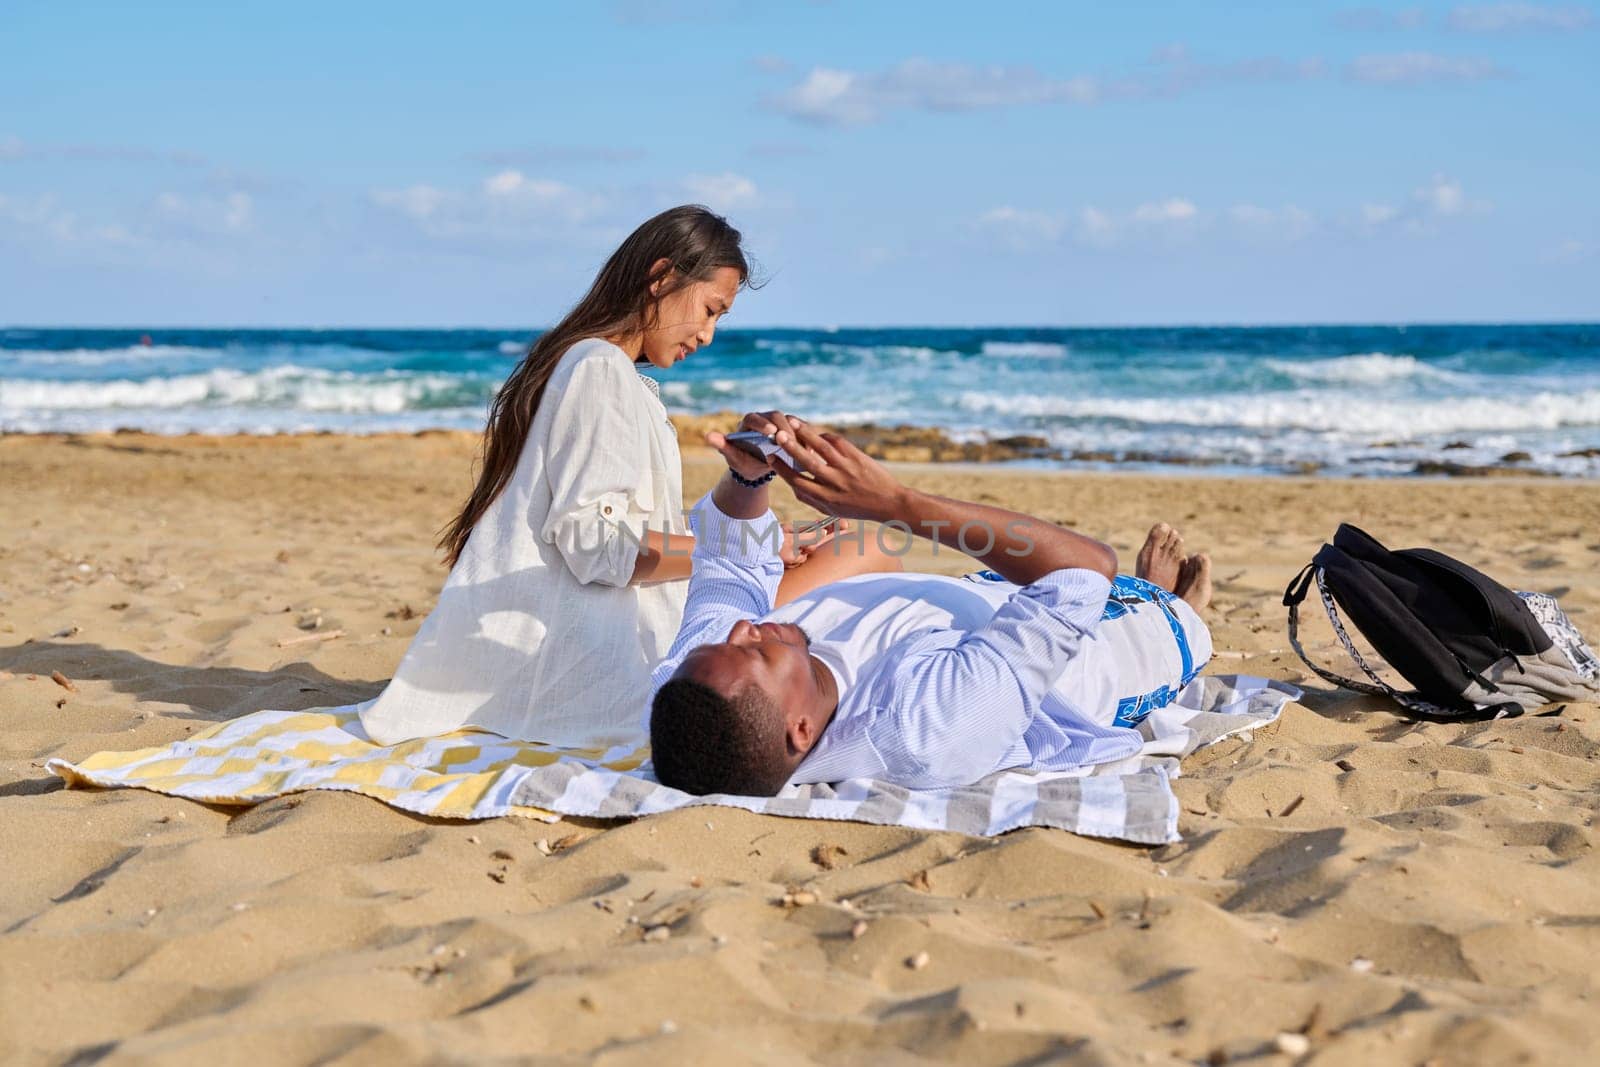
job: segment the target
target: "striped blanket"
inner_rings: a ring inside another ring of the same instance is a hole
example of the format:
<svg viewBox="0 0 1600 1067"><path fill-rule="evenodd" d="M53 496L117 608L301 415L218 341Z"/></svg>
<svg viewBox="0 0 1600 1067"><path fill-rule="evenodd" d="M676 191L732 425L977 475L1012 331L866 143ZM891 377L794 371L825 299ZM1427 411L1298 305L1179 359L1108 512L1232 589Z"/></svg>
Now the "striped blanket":
<svg viewBox="0 0 1600 1067"><path fill-rule="evenodd" d="M1182 756L1219 739L1272 722L1299 691L1285 684L1241 675L1195 678L1170 705L1152 712L1138 727L1147 740L1143 752L1131 759L1073 772L998 772L969 787L942 790L910 790L883 781L854 780L826 785L791 786L777 797L692 796L658 784L650 773L647 748L600 750L561 749L469 732L381 747L366 738L354 707L249 714L161 748L96 754L75 764L53 759L46 767L74 786L135 787L211 803L248 805L285 794L315 789L354 791L403 810L434 817L478 819L509 815L554 821L563 815L625 819L692 805L720 805L780 816L844 820L991 835L1026 826L1056 827L1083 834L1153 845L1177 840L1178 805L1169 783Z"/></svg>

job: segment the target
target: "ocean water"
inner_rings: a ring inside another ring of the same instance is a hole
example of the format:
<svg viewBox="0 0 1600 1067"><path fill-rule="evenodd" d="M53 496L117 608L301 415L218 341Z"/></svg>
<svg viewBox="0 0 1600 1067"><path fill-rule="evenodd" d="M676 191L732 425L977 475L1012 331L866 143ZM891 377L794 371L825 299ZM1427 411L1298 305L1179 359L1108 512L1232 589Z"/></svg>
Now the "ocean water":
<svg viewBox="0 0 1600 1067"><path fill-rule="evenodd" d="M777 407L833 424L907 423L940 427L961 438L1024 433L1045 437L1067 457L1060 465L1162 467L1229 472L1291 472L1311 465L1332 474L1404 475L1422 463L1503 464L1508 454L1527 453L1516 467L1600 478L1600 325L1430 326L1401 327L723 330L712 346L657 377L669 410L692 413ZM0 432L90 431L134 428L162 433L336 431L354 433L481 427L487 403L535 334L474 330L149 330L124 330L0 329Z"/></svg>

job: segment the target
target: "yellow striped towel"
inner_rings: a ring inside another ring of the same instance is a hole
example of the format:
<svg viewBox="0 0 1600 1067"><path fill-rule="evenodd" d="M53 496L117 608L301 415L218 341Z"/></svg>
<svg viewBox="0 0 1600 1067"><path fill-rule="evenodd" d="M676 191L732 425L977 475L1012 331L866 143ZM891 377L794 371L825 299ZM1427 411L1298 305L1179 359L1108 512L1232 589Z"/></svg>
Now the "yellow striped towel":
<svg viewBox="0 0 1600 1067"><path fill-rule="evenodd" d="M633 771L645 760L649 748L565 749L509 740L487 733L466 731L389 746L379 746L366 737L354 707L294 711L262 711L223 723L171 745L128 752L101 752L76 764L52 759L46 768L75 786L136 787L210 803L247 805L285 794L314 789L353 791L410 812L441 818L479 819L510 815L553 821L559 817L544 809L513 803L513 794L529 772L563 761L619 772Z"/></svg>

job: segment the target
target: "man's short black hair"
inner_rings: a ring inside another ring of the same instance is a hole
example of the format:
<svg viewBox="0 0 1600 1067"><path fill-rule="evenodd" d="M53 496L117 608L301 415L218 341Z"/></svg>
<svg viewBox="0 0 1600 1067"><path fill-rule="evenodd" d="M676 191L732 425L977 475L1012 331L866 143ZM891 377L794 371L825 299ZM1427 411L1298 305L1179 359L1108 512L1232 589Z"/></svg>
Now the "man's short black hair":
<svg viewBox="0 0 1600 1067"><path fill-rule="evenodd" d="M654 768L660 783L696 795L719 793L748 796L775 796L791 776L786 761L785 729L782 714L760 689L750 684L729 699L701 682L675 677L661 686L653 700L650 731Z"/></svg>

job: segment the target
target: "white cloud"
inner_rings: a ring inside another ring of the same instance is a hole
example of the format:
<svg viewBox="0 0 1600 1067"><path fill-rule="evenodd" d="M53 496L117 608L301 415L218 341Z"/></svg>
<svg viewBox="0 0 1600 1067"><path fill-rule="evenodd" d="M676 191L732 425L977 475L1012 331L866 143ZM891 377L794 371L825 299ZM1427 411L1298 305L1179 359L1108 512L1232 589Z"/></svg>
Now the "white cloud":
<svg viewBox="0 0 1600 1067"><path fill-rule="evenodd" d="M759 195L757 187L753 181L736 173L726 172L712 175L690 175L684 182L684 188L690 197L720 212L725 212L741 207L748 207L757 202Z"/></svg>
<svg viewBox="0 0 1600 1067"><path fill-rule="evenodd" d="M977 67L912 58L878 73L861 73L825 67L814 67L799 83L768 101L777 110L802 121L828 125L857 125L876 121L890 111L909 110L948 112L1051 102L1089 103L1098 99L1099 89L1093 78L1052 79L1026 67Z"/></svg>
<svg viewBox="0 0 1600 1067"><path fill-rule="evenodd" d="M1029 210L1007 205L987 210L976 219L979 229L1012 251L1026 251L1054 245L1066 240L1097 247L1108 247L1129 238L1150 237L1160 234L1185 235L1195 226L1203 222L1200 211L1191 200L1179 196L1138 205L1130 211L1119 214L1093 206L1082 207L1073 215Z"/></svg>
<svg viewBox="0 0 1600 1067"><path fill-rule="evenodd" d="M1360 209L1361 220L1364 226L1377 227L1382 226L1396 219L1400 213L1400 209L1391 204L1379 203L1364 203Z"/></svg>
<svg viewBox="0 0 1600 1067"><path fill-rule="evenodd" d="M82 239L84 232L75 213L63 207L54 194L44 194L25 199L0 196L0 221L15 227L45 235L58 242L69 243Z"/></svg>
<svg viewBox="0 0 1600 1067"><path fill-rule="evenodd" d="M1054 244L1059 241L1068 228L1068 221L1063 216L1021 209L1008 205L994 208L982 213L977 220L979 227L1012 251L1024 251Z"/></svg>
<svg viewBox="0 0 1600 1067"><path fill-rule="evenodd" d="M437 212L450 195L427 184L417 184L404 189L394 190L377 190L372 193L372 200L381 206L393 209L417 221L425 221Z"/></svg>
<svg viewBox="0 0 1600 1067"><path fill-rule="evenodd" d="M1196 217L1197 209L1191 201L1181 198L1170 198L1165 200L1140 205L1133 211L1132 219L1137 222L1156 225L1188 221Z"/></svg>
<svg viewBox="0 0 1600 1067"><path fill-rule="evenodd" d="M1565 239L1544 254L1543 258L1545 262L1566 265L1579 263L1594 257L1597 249L1595 245L1575 239Z"/></svg>
<svg viewBox="0 0 1600 1067"><path fill-rule="evenodd" d="M1471 82L1507 77L1510 72L1485 58L1448 56L1425 52L1406 52L1389 54L1370 54L1357 57L1346 68L1346 77L1358 83L1391 86L1413 86L1438 83Z"/></svg>
<svg viewBox="0 0 1600 1067"><path fill-rule="evenodd" d="M1446 26L1459 32L1491 34L1522 31L1571 31L1585 29L1593 23L1593 13L1589 8L1574 6L1557 6L1522 3L1500 3L1480 5L1464 5L1453 8L1446 18Z"/></svg>
<svg viewBox="0 0 1600 1067"><path fill-rule="evenodd" d="M1156 51L1147 65L1119 75L1053 77L1026 66L977 66L912 58L880 71L861 72L823 66L813 67L797 84L767 99L768 106L797 120L824 125L851 126L875 122L897 111L958 112L1042 104L1095 104L1107 100L1171 96L1218 84L1309 80L1325 76L1327 67L1320 58L1292 61L1268 56L1217 63L1197 61L1183 44L1171 44Z"/></svg>
<svg viewBox="0 0 1600 1067"><path fill-rule="evenodd" d="M1413 198L1426 212L1436 216L1455 216L1467 214L1480 214L1488 212L1492 206L1488 201L1469 199L1460 182L1441 174L1436 174L1430 182L1414 191Z"/></svg>
<svg viewBox="0 0 1600 1067"><path fill-rule="evenodd" d="M1310 234L1316 227L1316 220L1311 212L1292 204L1277 208L1270 208L1242 202L1228 209L1227 216L1239 231L1249 236L1290 242L1299 240Z"/></svg>
<svg viewBox="0 0 1600 1067"><path fill-rule="evenodd" d="M1436 214L1443 215L1455 215L1463 213L1466 206L1466 199L1460 183L1437 175L1432 183L1416 190L1413 196Z"/></svg>
<svg viewBox="0 0 1600 1067"><path fill-rule="evenodd" d="M547 239L559 235L576 238L606 209L606 197L549 179L531 177L517 169L502 169L473 186L454 190L423 183L400 188L371 190L370 202L407 220L427 237L444 241L476 243L486 247Z"/></svg>
<svg viewBox="0 0 1600 1067"><path fill-rule="evenodd" d="M254 199L246 192L235 191L220 195L185 195L168 191L154 196L136 216L126 221L86 218L51 193L24 199L0 197L0 232L8 228L58 249L74 249L80 252L138 248L150 252L185 244L237 249L239 241L257 237Z"/></svg>
<svg viewBox="0 0 1600 1067"><path fill-rule="evenodd" d="M153 236L194 238L201 237L235 236L250 231L254 220L254 203L249 194L236 191L220 196L186 196L171 192L160 193L155 199L149 220Z"/></svg>
<svg viewBox="0 0 1600 1067"><path fill-rule="evenodd" d="M1115 240L1117 224L1109 214L1093 207L1084 207L1079 214L1079 232L1086 241L1093 244L1108 244Z"/></svg>
<svg viewBox="0 0 1600 1067"><path fill-rule="evenodd" d="M1408 203L1370 202L1361 205L1356 225L1370 233L1398 228L1410 233L1419 234L1434 232L1442 221L1487 213L1493 209L1489 201L1470 197L1461 182L1444 174L1437 174L1426 183L1413 190Z"/></svg>
<svg viewBox="0 0 1600 1067"><path fill-rule="evenodd" d="M497 173L484 181L483 190L488 196L502 198L521 197L553 203L572 196L573 190L558 181L539 179L530 179L519 171L512 169Z"/></svg>

